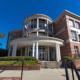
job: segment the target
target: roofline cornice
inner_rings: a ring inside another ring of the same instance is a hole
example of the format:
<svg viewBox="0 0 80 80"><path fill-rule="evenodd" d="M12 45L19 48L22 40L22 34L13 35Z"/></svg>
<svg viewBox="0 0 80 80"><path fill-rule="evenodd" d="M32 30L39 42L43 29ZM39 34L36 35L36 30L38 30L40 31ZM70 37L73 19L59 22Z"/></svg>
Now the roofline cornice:
<svg viewBox="0 0 80 80"><path fill-rule="evenodd" d="M66 10L64 11L63 11L61 15L53 22L57 23L63 16L67 15L75 18L79 20L80 20L80 16L71 12L67 10Z"/></svg>

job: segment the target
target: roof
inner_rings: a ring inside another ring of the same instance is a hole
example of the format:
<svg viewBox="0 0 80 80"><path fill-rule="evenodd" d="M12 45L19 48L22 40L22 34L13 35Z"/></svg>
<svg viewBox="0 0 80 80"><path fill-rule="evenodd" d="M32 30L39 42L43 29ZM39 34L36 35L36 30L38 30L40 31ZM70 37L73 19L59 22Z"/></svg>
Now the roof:
<svg viewBox="0 0 80 80"><path fill-rule="evenodd" d="M63 11L63 12L55 21L56 24L64 15L67 15L75 18L79 20L80 20L80 16L73 13L67 10Z"/></svg>
<svg viewBox="0 0 80 80"><path fill-rule="evenodd" d="M23 31L23 29L19 29L17 30L9 31L9 33L20 31Z"/></svg>
<svg viewBox="0 0 80 80"><path fill-rule="evenodd" d="M23 24L24 24L29 20L34 18L41 17L46 18L53 22L53 21L49 16L42 14L34 14L29 16L24 20Z"/></svg>

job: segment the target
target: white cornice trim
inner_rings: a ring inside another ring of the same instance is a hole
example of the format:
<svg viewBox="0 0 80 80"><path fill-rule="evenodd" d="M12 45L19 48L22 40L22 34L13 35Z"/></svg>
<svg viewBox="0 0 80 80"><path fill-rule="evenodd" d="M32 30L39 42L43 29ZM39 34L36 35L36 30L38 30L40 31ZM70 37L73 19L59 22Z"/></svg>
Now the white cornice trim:
<svg viewBox="0 0 80 80"><path fill-rule="evenodd" d="M63 45L64 41L60 39L52 37L27 37L25 38L19 38L11 41L10 43L11 45L15 43L16 41L16 43L21 42L30 41L28 42L35 41L33 42L37 41L44 42L42 41L47 42L49 42L58 43Z"/></svg>

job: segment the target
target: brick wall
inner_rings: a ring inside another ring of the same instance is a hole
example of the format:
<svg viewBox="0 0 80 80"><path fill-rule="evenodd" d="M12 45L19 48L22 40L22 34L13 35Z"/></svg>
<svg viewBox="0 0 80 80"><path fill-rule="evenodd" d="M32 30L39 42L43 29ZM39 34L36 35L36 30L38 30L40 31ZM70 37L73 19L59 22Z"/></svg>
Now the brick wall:
<svg viewBox="0 0 80 80"><path fill-rule="evenodd" d="M36 65L25 65L23 66L23 70L40 70L40 64ZM11 67L7 70L21 70L22 68L22 66L16 65ZM10 65L0 65L0 70L2 70L8 67Z"/></svg>
<svg viewBox="0 0 80 80"><path fill-rule="evenodd" d="M23 34L23 29L18 30L10 31L8 35L7 45L6 48L8 48L9 38L12 34L14 36L14 40L15 39L19 38L19 34Z"/></svg>
<svg viewBox="0 0 80 80"><path fill-rule="evenodd" d="M66 41L70 38L70 35L71 37L69 30L71 29L67 26L67 22L66 15L64 16L56 23L54 23L55 26L54 27L55 31L54 29L55 33L55 37L62 39L65 41L64 43L64 47L63 45L60 50L61 50L61 56L63 60L64 56L71 56L71 48L70 43L66 43Z"/></svg>
<svg viewBox="0 0 80 80"><path fill-rule="evenodd" d="M55 27L54 25L55 37L65 40L63 41L65 41L70 38L69 37L68 33L66 20L65 16L64 16L56 23L54 23Z"/></svg>
<svg viewBox="0 0 80 80"><path fill-rule="evenodd" d="M77 55L75 53L74 46L78 46L79 52L80 55L80 44L78 43L71 42L70 44L71 48L72 57L76 57Z"/></svg>
<svg viewBox="0 0 80 80"><path fill-rule="evenodd" d="M14 37L14 39L19 38L19 34L23 34L23 29L19 30L11 31L9 33L9 36L13 35Z"/></svg>
<svg viewBox="0 0 80 80"><path fill-rule="evenodd" d="M71 51L71 55L72 57L76 57L77 56L74 49L74 46L78 46L79 52L80 55L80 43L74 42L70 42ZM72 39L71 32L69 24L69 19L71 19L80 23L80 20L77 19L67 15L66 16L67 27L68 29L69 39Z"/></svg>
<svg viewBox="0 0 80 80"><path fill-rule="evenodd" d="M71 32L69 24L69 19L71 19L75 21L80 22L80 20L77 19L67 15L65 15L60 19L59 19L57 23L55 21L54 25L55 37L62 39L65 41L64 46L61 47L61 52L62 60L64 56L76 57L77 56L74 49L74 46L78 46L79 52L80 55L80 44L75 42L69 42L70 39L72 39Z"/></svg>

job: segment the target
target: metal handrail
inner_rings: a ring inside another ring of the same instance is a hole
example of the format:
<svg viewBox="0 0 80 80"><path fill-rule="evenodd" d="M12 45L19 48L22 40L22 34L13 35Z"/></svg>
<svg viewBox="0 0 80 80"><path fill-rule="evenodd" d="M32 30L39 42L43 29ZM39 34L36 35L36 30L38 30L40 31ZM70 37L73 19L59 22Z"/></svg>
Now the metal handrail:
<svg viewBox="0 0 80 80"><path fill-rule="evenodd" d="M78 80L80 80L80 76L78 71L75 66L72 60L65 60L65 70L66 76L66 80L71 80L69 78L68 69L67 62L70 61L71 63L71 69L72 75L72 79L75 80L74 75L73 68L77 76Z"/></svg>
<svg viewBox="0 0 80 80"><path fill-rule="evenodd" d="M21 80L23 79L23 72L24 60L22 59L20 60L19 60L10 65L6 68L0 71L0 73L5 72L3 71L7 70L15 64L21 61L22 61L22 65L21 76Z"/></svg>

